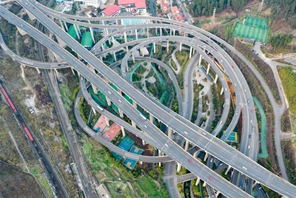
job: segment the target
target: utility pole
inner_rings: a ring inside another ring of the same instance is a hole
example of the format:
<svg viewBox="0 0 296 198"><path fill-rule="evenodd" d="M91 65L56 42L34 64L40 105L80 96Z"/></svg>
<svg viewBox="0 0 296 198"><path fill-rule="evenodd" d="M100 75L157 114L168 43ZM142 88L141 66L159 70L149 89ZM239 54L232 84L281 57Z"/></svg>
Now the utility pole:
<svg viewBox="0 0 296 198"><path fill-rule="evenodd" d="M216 8L214 8L212 17L211 22L212 25L214 25L215 21L215 16Z"/></svg>
<svg viewBox="0 0 296 198"><path fill-rule="evenodd" d="M258 6L258 10L257 13L261 12L263 7L264 0L261 1L263 2L261 2L259 8Z"/></svg>

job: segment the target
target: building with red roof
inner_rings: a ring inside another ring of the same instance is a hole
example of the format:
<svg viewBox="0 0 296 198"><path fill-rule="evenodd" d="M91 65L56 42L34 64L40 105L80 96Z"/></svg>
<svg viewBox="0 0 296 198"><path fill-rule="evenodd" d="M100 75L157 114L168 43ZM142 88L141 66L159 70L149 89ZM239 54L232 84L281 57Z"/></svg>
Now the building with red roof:
<svg viewBox="0 0 296 198"><path fill-rule="evenodd" d="M121 8L117 5L112 5L108 7L102 11L102 15L105 16L116 16L121 12Z"/></svg>
<svg viewBox="0 0 296 198"><path fill-rule="evenodd" d="M127 12L140 13L146 13L146 4L145 0L118 0L118 5L121 6L125 7L125 8Z"/></svg>
<svg viewBox="0 0 296 198"><path fill-rule="evenodd" d="M159 5L161 5L161 9L163 14L166 14L170 12L170 10L169 6L170 6L168 1L166 0L161 0L161 4Z"/></svg>
<svg viewBox="0 0 296 198"><path fill-rule="evenodd" d="M175 19L179 21L184 22L184 18L182 14L180 12L178 7L177 6L173 6L172 9L173 15Z"/></svg>

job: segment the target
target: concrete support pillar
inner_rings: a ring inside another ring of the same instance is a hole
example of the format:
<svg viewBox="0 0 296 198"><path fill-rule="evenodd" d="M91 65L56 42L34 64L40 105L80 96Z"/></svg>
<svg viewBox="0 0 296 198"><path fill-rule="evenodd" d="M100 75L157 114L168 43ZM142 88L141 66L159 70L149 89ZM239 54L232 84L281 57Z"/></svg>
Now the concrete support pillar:
<svg viewBox="0 0 296 198"><path fill-rule="evenodd" d="M146 34L148 39L149 37L149 28L147 28L147 33Z"/></svg>
<svg viewBox="0 0 296 198"><path fill-rule="evenodd" d="M194 48L190 47L189 59L190 58L192 57L192 49Z"/></svg>
<svg viewBox="0 0 296 198"><path fill-rule="evenodd" d="M110 126L110 121L109 123L110 119L108 117L104 116L105 121L107 126Z"/></svg>
<svg viewBox="0 0 296 198"><path fill-rule="evenodd" d="M133 104L132 104L135 109L137 108L137 104L133 99Z"/></svg>
<svg viewBox="0 0 296 198"><path fill-rule="evenodd" d="M175 36L175 32L176 30L174 28L173 32L173 36Z"/></svg>
<svg viewBox="0 0 296 198"><path fill-rule="evenodd" d="M142 144L145 145L146 145L145 139L144 141L142 138Z"/></svg>
<svg viewBox="0 0 296 198"><path fill-rule="evenodd" d="M207 70L206 74L209 74L210 68L210 64L208 64Z"/></svg>
<svg viewBox="0 0 296 198"><path fill-rule="evenodd" d="M199 185L200 179L198 176L195 184L197 187L198 183Z"/></svg>
<svg viewBox="0 0 296 198"><path fill-rule="evenodd" d="M56 68L55 67L54 71L58 77L59 74Z"/></svg>
<svg viewBox="0 0 296 198"><path fill-rule="evenodd" d="M136 28L135 30L135 35L137 41L138 39L138 33Z"/></svg>
<svg viewBox="0 0 296 198"><path fill-rule="evenodd" d="M218 197L220 193L218 190L215 194L216 197Z"/></svg>
<svg viewBox="0 0 296 198"><path fill-rule="evenodd" d="M135 60L134 53L133 51L132 56L133 63L135 63Z"/></svg>
<svg viewBox="0 0 296 198"><path fill-rule="evenodd" d="M96 43L94 37L93 28L91 27L89 27L91 35L93 42L94 43Z"/></svg>
<svg viewBox="0 0 296 198"><path fill-rule="evenodd" d="M225 174L226 176L231 168L231 166L228 166L227 171L226 169Z"/></svg>
<svg viewBox="0 0 296 198"><path fill-rule="evenodd" d="M114 50L113 53L115 63L117 60L116 56L116 52Z"/></svg>
<svg viewBox="0 0 296 198"><path fill-rule="evenodd" d="M199 59L199 65L201 65L202 57L200 54Z"/></svg>
<svg viewBox="0 0 296 198"><path fill-rule="evenodd" d="M151 114L149 114L149 120L152 124L153 122L153 115Z"/></svg>
<svg viewBox="0 0 296 198"><path fill-rule="evenodd" d="M160 36L162 36L162 28L158 29L160 30Z"/></svg>
<svg viewBox="0 0 296 198"><path fill-rule="evenodd" d="M171 139L172 133L172 128L168 127L168 138Z"/></svg>
<svg viewBox="0 0 296 198"><path fill-rule="evenodd" d="M94 93L97 94L98 92L96 88L92 83L91 85ZM107 101L108 101L108 100L107 99Z"/></svg>
<svg viewBox="0 0 296 198"><path fill-rule="evenodd" d="M123 19L119 19L121 20L121 25L124 25Z"/></svg>
<svg viewBox="0 0 296 198"><path fill-rule="evenodd" d="M103 44L101 45L102 51L104 51L104 45Z"/></svg>
<svg viewBox="0 0 296 198"><path fill-rule="evenodd" d="M179 50L180 52L182 49L182 43L180 41Z"/></svg>
<svg viewBox="0 0 296 198"><path fill-rule="evenodd" d="M159 162L159 167L161 167L161 162Z"/></svg>
<svg viewBox="0 0 296 198"><path fill-rule="evenodd" d="M72 74L75 75L74 69L71 67ZM80 76L79 73L78 71L78 76Z"/></svg>
<svg viewBox="0 0 296 198"><path fill-rule="evenodd" d="M119 110L119 114L121 118L125 117L123 116L123 112L120 108Z"/></svg>
<svg viewBox="0 0 296 198"><path fill-rule="evenodd" d="M255 180L252 181L254 181L252 185L252 188L256 187L254 186L258 184L259 183Z"/></svg>
<svg viewBox="0 0 296 198"><path fill-rule="evenodd" d="M217 83L218 77L217 73L215 77L214 83Z"/></svg>
<svg viewBox="0 0 296 198"><path fill-rule="evenodd" d="M132 122L132 126L135 128L136 128L136 124L133 120Z"/></svg>
<svg viewBox="0 0 296 198"><path fill-rule="evenodd" d="M39 69L39 68L36 67L37 73L40 74L41 73Z"/></svg>
<svg viewBox="0 0 296 198"><path fill-rule="evenodd" d="M125 31L124 34L124 42L127 43L127 35Z"/></svg>
<svg viewBox="0 0 296 198"><path fill-rule="evenodd" d="M167 47L166 48L168 53L169 51L169 41L167 41Z"/></svg>
<svg viewBox="0 0 296 198"><path fill-rule="evenodd" d="M202 186L205 187L206 187L207 182L206 184L205 180Z"/></svg>
<svg viewBox="0 0 296 198"><path fill-rule="evenodd" d="M197 151L193 153L193 157L196 158L197 156L198 151Z"/></svg>
<svg viewBox="0 0 296 198"><path fill-rule="evenodd" d="M68 27L66 22L64 20L63 24L64 22L64 27L66 31L68 31Z"/></svg>
<svg viewBox="0 0 296 198"><path fill-rule="evenodd" d="M220 93L221 96L224 92L224 88L222 86Z"/></svg>
<svg viewBox="0 0 296 198"><path fill-rule="evenodd" d="M109 106L111 106L111 101L107 96L106 98L108 107Z"/></svg>
<svg viewBox="0 0 296 198"><path fill-rule="evenodd" d="M106 28L104 28L105 36L109 35L109 30Z"/></svg>
<svg viewBox="0 0 296 198"><path fill-rule="evenodd" d="M66 31L67 31L65 27L64 26L63 22L60 20L59 21L60 25L63 30Z"/></svg>
<svg viewBox="0 0 296 198"><path fill-rule="evenodd" d="M205 152L204 161L206 161L209 155L207 152Z"/></svg>
<svg viewBox="0 0 296 198"><path fill-rule="evenodd" d="M96 111L94 107L92 107L92 108L94 115L96 115Z"/></svg>
<svg viewBox="0 0 296 198"><path fill-rule="evenodd" d="M186 138L185 147L185 151L187 151L189 146L189 142Z"/></svg>
<svg viewBox="0 0 296 198"><path fill-rule="evenodd" d="M78 25L73 24L76 34L78 39L80 39L80 35L78 29L79 29Z"/></svg>
<svg viewBox="0 0 296 198"><path fill-rule="evenodd" d="M181 168L181 164L179 163L177 163L177 172L180 172Z"/></svg>
<svg viewBox="0 0 296 198"><path fill-rule="evenodd" d="M153 53L156 53L156 45L154 41L153 44Z"/></svg>
<svg viewBox="0 0 296 198"><path fill-rule="evenodd" d="M123 126L121 126L121 129L123 137L127 136L126 135L125 130Z"/></svg>

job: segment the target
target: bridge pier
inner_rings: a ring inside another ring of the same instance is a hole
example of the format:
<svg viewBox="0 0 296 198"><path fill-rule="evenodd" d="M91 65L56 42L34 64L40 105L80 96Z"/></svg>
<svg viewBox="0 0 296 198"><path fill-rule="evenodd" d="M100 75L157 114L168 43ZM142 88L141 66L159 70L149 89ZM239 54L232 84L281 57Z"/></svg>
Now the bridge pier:
<svg viewBox="0 0 296 198"><path fill-rule="evenodd" d="M193 157L196 158L197 157L198 151L197 151L193 153Z"/></svg>
<svg viewBox="0 0 296 198"><path fill-rule="evenodd" d="M224 92L224 88L222 86L220 93L221 96Z"/></svg>
<svg viewBox="0 0 296 198"><path fill-rule="evenodd" d="M195 184L197 187L198 183L199 185L200 179L198 176Z"/></svg>
<svg viewBox="0 0 296 198"><path fill-rule="evenodd" d="M210 64L208 64L206 74L209 74L210 68Z"/></svg>
<svg viewBox="0 0 296 198"><path fill-rule="evenodd" d="M135 60L134 53L133 51L132 56L133 63L135 63Z"/></svg>
<svg viewBox="0 0 296 198"><path fill-rule="evenodd" d="M215 77L214 83L217 83L218 77L217 73Z"/></svg>
<svg viewBox="0 0 296 198"><path fill-rule="evenodd" d="M225 174L226 176L231 168L231 166L228 166L227 171L226 169Z"/></svg>
<svg viewBox="0 0 296 198"><path fill-rule="evenodd" d="M192 49L194 48L190 47L189 59L190 58L192 57Z"/></svg>
<svg viewBox="0 0 296 198"><path fill-rule="evenodd" d="M168 138L171 139L172 133L172 128L168 127Z"/></svg>
<svg viewBox="0 0 296 198"><path fill-rule="evenodd" d="M126 30L124 33L124 42L127 43L127 39Z"/></svg>
<svg viewBox="0 0 296 198"><path fill-rule="evenodd" d="M202 57L200 54L199 59L199 65L201 65Z"/></svg>
<svg viewBox="0 0 296 198"><path fill-rule="evenodd" d="M142 165L143 162L141 161L138 162Z"/></svg>
<svg viewBox="0 0 296 198"><path fill-rule="evenodd" d="M205 161L206 161L209 155L208 152L205 152L204 162Z"/></svg>
<svg viewBox="0 0 296 198"><path fill-rule="evenodd" d="M149 120L153 125L153 118L154 118L152 114L150 112L149 116Z"/></svg>
<svg viewBox="0 0 296 198"><path fill-rule="evenodd" d="M162 28L159 28L160 32L160 36L162 36Z"/></svg>
<svg viewBox="0 0 296 198"><path fill-rule="evenodd" d="M91 27L89 27L91 35L93 42L94 43L96 43L94 37L93 28ZM90 24L90 21L89 22Z"/></svg>
<svg viewBox="0 0 296 198"><path fill-rule="evenodd" d="M93 91L96 95L98 92L95 86L93 85L95 84L91 84L91 86L93 90ZM107 100L108 102L108 99Z"/></svg>
<svg viewBox="0 0 296 198"><path fill-rule="evenodd" d="M105 121L107 126L110 126L110 122L109 124L110 119L108 117L104 116Z"/></svg>
<svg viewBox="0 0 296 198"><path fill-rule="evenodd" d="M255 179L252 185L252 188L256 187L254 186L257 185L259 183L259 181L258 183Z"/></svg>
<svg viewBox="0 0 296 198"><path fill-rule="evenodd" d="M218 197L220 193L218 190L215 194L216 197Z"/></svg>
<svg viewBox="0 0 296 198"><path fill-rule="evenodd" d="M146 31L147 31L146 36L147 34L147 38L149 38L149 28L147 28Z"/></svg>
<svg viewBox="0 0 296 198"><path fill-rule="evenodd" d="M72 74L75 75L75 73L73 67L70 67L71 69ZM80 76L80 74L77 70L78 76Z"/></svg>
<svg viewBox="0 0 296 198"><path fill-rule="evenodd" d="M203 185L201 186L206 187L207 183L204 181Z"/></svg>
<svg viewBox="0 0 296 198"><path fill-rule="evenodd" d="M177 172L180 172L181 168L181 164L179 163L177 163Z"/></svg>
<svg viewBox="0 0 296 198"><path fill-rule="evenodd" d="M167 47L167 52L169 52L169 39L167 42L167 46L166 49Z"/></svg>
<svg viewBox="0 0 296 198"><path fill-rule="evenodd" d="M125 117L123 115L123 111L122 110L118 108L119 110L119 114L121 118Z"/></svg>
<svg viewBox="0 0 296 198"><path fill-rule="evenodd" d="M135 30L135 35L137 41L138 39L138 33L136 28Z"/></svg>
<svg viewBox="0 0 296 198"><path fill-rule="evenodd" d="M126 135L125 130L123 126L121 126L121 129L123 137L127 136Z"/></svg>
<svg viewBox="0 0 296 198"><path fill-rule="evenodd" d="M115 63L117 60L116 56L116 52L114 50L113 53Z"/></svg>
<svg viewBox="0 0 296 198"><path fill-rule="evenodd" d="M36 67L37 73L40 74L41 73L39 69L39 68Z"/></svg>
<svg viewBox="0 0 296 198"><path fill-rule="evenodd" d="M155 55L156 51L156 45L154 41L153 43L153 52Z"/></svg>
<svg viewBox="0 0 296 198"><path fill-rule="evenodd" d="M92 107L92 112L93 110L94 115L96 115L96 111L94 107Z"/></svg>
<svg viewBox="0 0 296 198"><path fill-rule="evenodd" d="M182 49L182 43L180 41L179 51L183 50Z"/></svg>
<svg viewBox="0 0 296 198"><path fill-rule="evenodd" d="M145 139L144 141L142 138L142 144L145 145L146 145Z"/></svg>
<svg viewBox="0 0 296 198"><path fill-rule="evenodd" d="M185 151L187 151L189 146L189 142L187 138L185 144Z"/></svg>
<svg viewBox="0 0 296 198"><path fill-rule="evenodd" d="M111 106L111 101L106 95L107 105L110 106Z"/></svg>
<svg viewBox="0 0 296 198"><path fill-rule="evenodd" d="M75 31L78 39L80 39L80 35L78 29L80 28L76 26L79 26L74 24L73 23L74 29Z"/></svg>
<svg viewBox="0 0 296 198"><path fill-rule="evenodd" d="M133 120L132 122L132 126L135 128L136 128L136 124Z"/></svg>

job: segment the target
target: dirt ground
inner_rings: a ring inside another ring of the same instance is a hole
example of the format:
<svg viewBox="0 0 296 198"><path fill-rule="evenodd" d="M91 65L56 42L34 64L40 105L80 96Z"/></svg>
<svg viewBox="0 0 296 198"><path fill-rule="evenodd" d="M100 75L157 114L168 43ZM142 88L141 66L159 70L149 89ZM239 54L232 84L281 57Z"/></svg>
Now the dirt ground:
<svg viewBox="0 0 296 198"><path fill-rule="evenodd" d="M32 176L17 169L15 167L8 164L4 162L0 161L0 197L9 197L14 198L12 197L25 198L40 198L45 197L35 180Z"/></svg>

